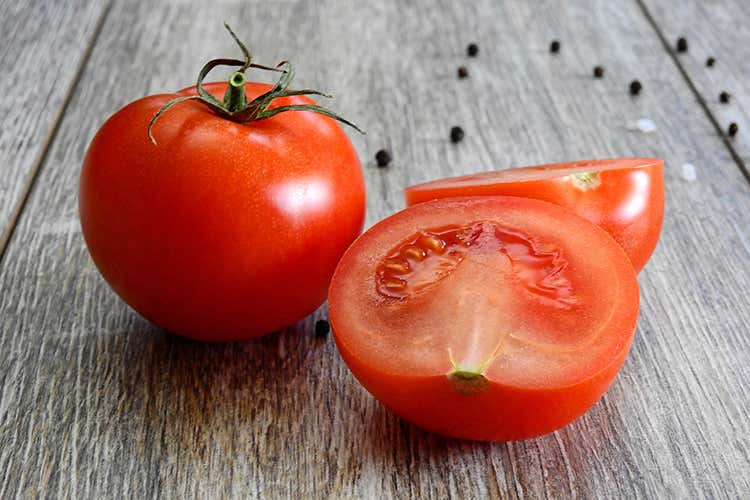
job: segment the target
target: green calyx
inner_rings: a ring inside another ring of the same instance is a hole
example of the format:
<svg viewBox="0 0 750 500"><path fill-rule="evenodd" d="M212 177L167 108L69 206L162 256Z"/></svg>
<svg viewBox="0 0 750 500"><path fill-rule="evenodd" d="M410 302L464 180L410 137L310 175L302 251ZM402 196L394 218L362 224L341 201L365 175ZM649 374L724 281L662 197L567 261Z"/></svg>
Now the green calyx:
<svg viewBox="0 0 750 500"><path fill-rule="evenodd" d="M200 101L221 117L240 123L265 119L286 111L310 111L328 116L352 127L360 133L365 133L356 125L324 107L310 104L281 106L269 109L272 102L277 98L299 95L318 95L331 98L332 96L313 89L289 90L288 87L294 76L293 66L287 61L282 61L275 68L253 63L251 54L244 44L239 40L227 23L223 24L240 48L244 56L244 60L232 59L215 59L206 63L199 73L196 85L198 96L187 96L176 98L168 102L157 112L149 123L148 132L149 138L156 146L156 142L152 134L152 129L157 120L168 110L175 105L190 100ZM248 68L252 68L282 73L279 79L269 91L248 102L245 93L246 78L244 73ZM227 90L221 102L202 87L202 83L211 70L220 65L227 66L236 66L240 68L229 76Z"/></svg>

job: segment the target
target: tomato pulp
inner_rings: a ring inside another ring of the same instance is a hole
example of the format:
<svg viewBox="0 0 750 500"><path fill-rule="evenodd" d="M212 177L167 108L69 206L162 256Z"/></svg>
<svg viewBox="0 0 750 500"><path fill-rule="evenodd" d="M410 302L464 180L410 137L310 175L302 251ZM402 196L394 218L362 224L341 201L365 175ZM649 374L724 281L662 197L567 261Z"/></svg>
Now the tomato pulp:
<svg viewBox="0 0 750 500"><path fill-rule="evenodd" d="M556 205L532 199L488 196L444 199L418 204L378 223L354 242L344 255L335 272L329 295L329 312L336 343L346 363L365 388L399 416L429 430L449 436L479 440L514 440L545 434L567 424L591 407L608 388L626 357L638 317L639 295L635 272L622 248L601 228Z"/></svg>
<svg viewBox="0 0 750 500"><path fill-rule="evenodd" d="M637 272L643 268L656 247L663 219L664 203L663 160L638 158L596 160L525 167L445 179L412 186L405 189L405 197L408 205L439 198L480 195L495 195L518 196L538 199L560 205L604 228L624 248Z"/></svg>
<svg viewBox="0 0 750 500"><path fill-rule="evenodd" d="M150 96L133 102L114 114L102 127L89 146L81 175L79 206L82 229L92 258L108 283L132 307L149 320L174 333L210 342L252 338L292 324L317 308L324 301L332 273L342 253L361 231L364 219L365 201L364 179L356 153L341 127L327 116L306 111L287 112L246 124L224 119L197 101L185 101L169 109L152 128L156 146L147 135L150 121L167 102L176 97L195 94L194 87L175 94ZM275 98L269 109L280 106L313 104L305 95ZM270 85L248 82L245 89L249 101L271 89ZM203 85L213 95L222 96L227 87L226 82Z"/></svg>

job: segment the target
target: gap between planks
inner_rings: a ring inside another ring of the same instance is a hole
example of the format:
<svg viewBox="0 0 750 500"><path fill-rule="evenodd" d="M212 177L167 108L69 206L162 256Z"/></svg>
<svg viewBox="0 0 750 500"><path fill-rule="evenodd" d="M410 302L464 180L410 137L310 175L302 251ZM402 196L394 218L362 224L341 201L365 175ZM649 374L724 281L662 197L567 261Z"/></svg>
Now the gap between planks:
<svg viewBox="0 0 750 500"><path fill-rule="evenodd" d="M750 182L750 171L745 163L734 147L730 139L724 132L719 122L710 109L705 99L698 89L676 54L672 46L646 5L643 0L635 0L650 25L661 42L664 48L682 76L704 112L713 126L738 167L749 184Z"/></svg>
<svg viewBox="0 0 750 500"><path fill-rule="evenodd" d="M27 205L47 158L49 152L59 130L62 121L74 93L78 85L111 9L114 0L108 0L98 19L92 34L69 85L64 95L63 100L55 115L50 128L32 164L26 185L15 208L10 215L9 222L4 232L0 236L0 266L2 266L7 249L24 210Z"/></svg>

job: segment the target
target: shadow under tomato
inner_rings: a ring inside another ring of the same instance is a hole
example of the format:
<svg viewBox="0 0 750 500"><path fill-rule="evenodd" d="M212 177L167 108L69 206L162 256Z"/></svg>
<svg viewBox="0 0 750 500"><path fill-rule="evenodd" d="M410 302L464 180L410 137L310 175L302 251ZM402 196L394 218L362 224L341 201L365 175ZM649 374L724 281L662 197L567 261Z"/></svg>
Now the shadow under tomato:
<svg viewBox="0 0 750 500"><path fill-rule="evenodd" d="M251 341L225 344L204 344L168 334L134 316L99 357L111 365L120 391L112 422L117 428L117 441L126 447L149 441L142 451L161 468L178 461L177 473L209 467L213 471L235 471L244 476L275 478L282 469L287 477L315 478L316 493L326 496L338 482L362 474L369 479L393 482L393 490L408 492L411 484L429 485L437 497L461 493L448 478L465 475L455 481L473 483L472 491L484 492L484 496L503 496L520 484L535 491L535 486L567 496L571 494L571 473L576 479L576 493L591 491L594 485L580 482L597 463L590 459L593 451L599 461L611 462L608 456L623 451L608 423L616 409L597 405L581 419L554 434L519 442L484 443L447 438L423 430L393 415L360 386L337 353L332 337L318 338L312 334L319 312L285 331ZM293 494L286 483L273 484L273 491L284 497ZM617 406L617 387L608 398Z"/></svg>
<svg viewBox="0 0 750 500"><path fill-rule="evenodd" d="M306 391L311 375L310 365L320 353L333 350L332 340L319 339L312 334L315 315L283 331L250 341L215 344L192 341L165 332L136 317L131 328L119 335L121 345L119 379L119 410L124 432L143 432L145 438L159 441L149 446L166 458L179 455L181 459L203 459L225 453L228 461L236 453L258 453L257 460L267 461L269 453L262 454L261 450L271 451L286 441L284 431L294 427L306 403ZM244 462L253 457L236 457Z"/></svg>
<svg viewBox="0 0 750 500"><path fill-rule="evenodd" d="M508 442L485 442L464 440L446 437L426 431L398 417L372 398L368 407L374 405L368 412L365 428L359 430L368 437L366 448L373 465L384 470L406 470L413 483L431 484L434 489L441 490L435 479L450 477L453 471L469 475L466 479L483 478L472 486L490 497L507 497L520 486L522 491L515 493L550 491L561 497L585 493L595 494L597 485L580 479L589 477L591 470L613 460L619 462L624 458L623 445L612 430L613 406L617 405L619 391L615 389L583 416L556 432L535 438ZM450 495L450 489L443 493ZM467 472L467 466L473 470Z"/></svg>

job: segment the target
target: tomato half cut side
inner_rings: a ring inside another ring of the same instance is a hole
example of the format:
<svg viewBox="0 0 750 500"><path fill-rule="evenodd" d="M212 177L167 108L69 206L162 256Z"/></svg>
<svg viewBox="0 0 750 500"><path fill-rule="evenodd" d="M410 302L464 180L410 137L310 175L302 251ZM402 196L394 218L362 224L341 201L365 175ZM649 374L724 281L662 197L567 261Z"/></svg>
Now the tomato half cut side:
<svg viewBox="0 0 750 500"><path fill-rule="evenodd" d="M558 206L533 199L489 196L445 199L415 205L376 224L351 245L336 268L329 293L329 310L334 336L341 355L363 386L397 415L425 429L448 436L478 440L515 440L541 435L562 427L589 409L608 388L626 357L638 317L639 295L636 274L621 247L602 229Z"/></svg>
<svg viewBox="0 0 750 500"><path fill-rule="evenodd" d="M429 200L450 197L485 195L521 196L551 202L571 210L606 230L625 250L637 272L643 268L656 247L661 229L664 209L663 160L650 158L623 158L619 159L593 160L525 167L438 180L408 187L405 191L407 206Z"/></svg>

